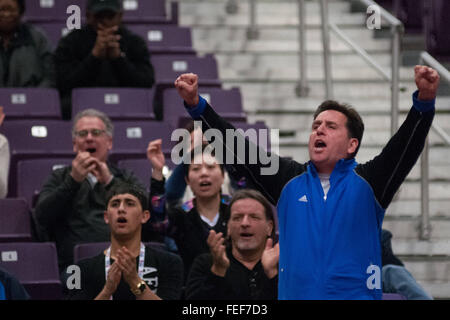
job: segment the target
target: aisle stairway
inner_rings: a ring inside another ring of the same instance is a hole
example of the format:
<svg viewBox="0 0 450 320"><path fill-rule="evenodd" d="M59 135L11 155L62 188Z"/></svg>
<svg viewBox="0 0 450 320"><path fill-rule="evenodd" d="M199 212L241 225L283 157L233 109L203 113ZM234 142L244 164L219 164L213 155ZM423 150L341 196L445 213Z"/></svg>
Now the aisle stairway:
<svg viewBox="0 0 450 320"><path fill-rule="evenodd" d="M297 0L257 0L257 21L259 28L259 39L247 40L246 35L249 18L249 4L247 0L239 0L237 14L226 14L226 0L180 0L180 24L192 27L195 50L201 54L213 53L219 64L219 74L225 88L239 87L242 93L244 106L250 121L264 120L270 128L280 128L279 154L304 162L308 159L307 144L313 111L325 98L319 6L317 1L306 1L307 70L310 92L307 97L300 98L294 93L299 73L298 69ZM437 299L450 298L450 148L444 147L439 137L433 131L430 135L431 148L430 157L430 205L432 230L431 241L419 241L418 232L420 213L420 160L401 188L387 212L383 227L393 232L393 248L420 284ZM362 147L356 159L360 162L365 162L380 152L390 135L390 86L373 69L342 42L332 35L331 42L335 100L353 105L362 115L366 128ZM330 21L335 22L344 32L365 49L389 72L390 64L390 39L375 39L372 32L366 28L365 15L360 13L351 13L349 3L344 0L330 0ZM400 94L401 122L411 106L411 95L415 89L412 67L402 67L400 71L402 92ZM439 97L437 105L438 114L434 120L450 133L450 97Z"/></svg>

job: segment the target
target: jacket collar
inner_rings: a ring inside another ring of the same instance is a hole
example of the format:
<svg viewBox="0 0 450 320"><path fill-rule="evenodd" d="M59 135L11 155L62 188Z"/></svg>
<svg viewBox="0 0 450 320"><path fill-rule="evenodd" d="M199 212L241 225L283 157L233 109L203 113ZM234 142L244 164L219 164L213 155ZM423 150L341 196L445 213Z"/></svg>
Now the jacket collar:
<svg viewBox="0 0 450 320"><path fill-rule="evenodd" d="M342 159L337 162L331 174L330 178L337 175L340 175L351 170L353 170L356 165L356 160L353 158L349 159ZM309 160L308 171L313 177L317 177L318 175L317 169L313 162Z"/></svg>

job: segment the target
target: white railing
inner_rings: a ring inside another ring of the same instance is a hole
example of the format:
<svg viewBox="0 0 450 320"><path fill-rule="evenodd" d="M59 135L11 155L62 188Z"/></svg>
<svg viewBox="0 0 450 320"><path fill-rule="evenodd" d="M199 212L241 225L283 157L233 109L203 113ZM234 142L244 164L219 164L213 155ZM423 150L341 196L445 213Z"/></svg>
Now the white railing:
<svg viewBox="0 0 450 320"><path fill-rule="evenodd" d="M354 42L342 32L336 24L329 22L328 15L328 0L320 0L322 21L322 34L326 94L328 99L332 99L333 95L331 68L331 55L329 35L331 30L355 52L359 55L385 79L391 83L391 134L393 134L398 130L399 98L399 74L401 55L400 45L404 29L402 22L380 6L374 1L370 0L358 0L368 8L371 6L378 6L379 11L381 18L389 24L391 29L391 74L386 73L382 67L361 47Z"/></svg>
<svg viewBox="0 0 450 320"><path fill-rule="evenodd" d="M421 208L422 213L419 227L420 231L420 235L419 236L421 240L429 240L431 236L431 230L429 206L429 149L428 138L427 138L421 158ZM438 72L442 80L447 81L450 85L450 72L435 59L431 55L426 52L422 52L420 58L420 64L430 66ZM435 123L433 123L431 128L437 133L447 146L450 146L450 137L440 126Z"/></svg>
<svg viewBox="0 0 450 320"><path fill-rule="evenodd" d="M306 17L305 0L297 0L298 8L298 16L299 20L298 29L299 57L299 80L295 90L297 95L298 96L307 96L309 92L306 64L307 64L306 39L305 35L306 29ZM249 0L249 25L247 31L247 40L254 40L259 38L259 31L257 25L257 0ZM238 10L238 4L236 0L228 0L225 7L228 14L235 14Z"/></svg>

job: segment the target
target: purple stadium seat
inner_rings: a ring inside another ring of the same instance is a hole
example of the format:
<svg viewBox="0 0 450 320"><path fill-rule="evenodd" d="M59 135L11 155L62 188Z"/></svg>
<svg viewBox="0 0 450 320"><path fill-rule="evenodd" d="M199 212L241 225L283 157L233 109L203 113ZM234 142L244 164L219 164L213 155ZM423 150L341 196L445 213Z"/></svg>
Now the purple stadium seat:
<svg viewBox="0 0 450 320"><path fill-rule="evenodd" d="M62 298L62 285L59 276L56 247L54 243L0 243L0 266L16 277L25 288L33 300L56 300Z"/></svg>
<svg viewBox="0 0 450 320"><path fill-rule="evenodd" d="M388 293L383 293L382 296L382 300L407 300L406 297L400 294Z"/></svg>
<svg viewBox="0 0 450 320"><path fill-rule="evenodd" d="M115 127L114 131L113 146L110 157L111 161L117 163L120 159L141 158L146 155L146 152L149 142L156 139L163 139L162 150L165 154L170 154L171 149L174 144L170 139L172 132L172 127L166 123L155 121L121 121L113 123Z"/></svg>
<svg viewBox="0 0 450 320"><path fill-rule="evenodd" d="M142 158L130 159L123 159L118 161L118 167L132 171L145 186L149 189L150 187L150 182L152 166L148 159L144 155ZM166 155L166 165L169 170L173 170L175 166L171 160L170 155Z"/></svg>
<svg viewBox="0 0 450 320"><path fill-rule="evenodd" d="M173 84L177 77L182 74L191 72L199 75L199 81L201 86L209 86L220 87L221 83L218 77L218 69L216 60L212 54L208 54L203 57L192 56L190 55L174 55L166 56L162 55L154 56L151 58L155 71L155 77L157 84L165 84L173 87Z"/></svg>
<svg viewBox="0 0 450 320"><path fill-rule="evenodd" d="M24 16L24 20L29 22L46 21L60 21L65 20L66 14L66 10L62 11L61 0L26 0L26 8Z"/></svg>
<svg viewBox="0 0 450 320"><path fill-rule="evenodd" d="M448 62L450 59L450 34L448 31L450 27L450 20L448 17L448 12L450 12L450 1L446 0L425 1L425 28L427 47L427 51L437 59Z"/></svg>
<svg viewBox="0 0 450 320"><path fill-rule="evenodd" d="M26 10L24 16L24 20L32 23L61 22L65 24L67 19L72 15L73 12L67 13L68 8L73 5L77 5L80 9L81 17L81 21L84 22L85 21L86 13L85 14L87 0L26 0Z"/></svg>
<svg viewBox="0 0 450 320"><path fill-rule="evenodd" d="M52 171L62 167L71 165L73 157L69 157L65 158L50 158L42 159L22 160L17 163L17 196L25 198L30 206L34 208L38 196L41 188L50 175ZM39 171L35 169L39 167Z"/></svg>
<svg viewBox="0 0 450 320"><path fill-rule="evenodd" d="M187 27L182 27L177 25L165 24L156 25L150 24L131 24L126 27L144 39L151 54L195 54L195 51L192 47L191 29Z"/></svg>
<svg viewBox="0 0 450 320"><path fill-rule="evenodd" d="M153 108L154 89L130 88L79 88L72 91L72 120L78 112L89 108L93 108L106 113L112 120L148 120L155 119Z"/></svg>
<svg viewBox="0 0 450 320"><path fill-rule="evenodd" d="M31 218L28 203L23 199L0 199L0 242L25 242L32 241L31 226Z"/></svg>
<svg viewBox="0 0 450 320"><path fill-rule="evenodd" d="M178 7L177 3L171 3L171 18L167 13L165 0L123 0L123 7L124 11L123 20L126 23L178 23ZM85 21L86 11L86 6L87 0L27 0L26 5L25 20L29 22L58 21L66 21L70 14L67 13L67 8L72 5L76 5L80 7L82 21Z"/></svg>
<svg viewBox="0 0 450 320"><path fill-rule="evenodd" d="M152 56L151 59L155 72L156 86L155 97L155 113L157 120L162 119L163 115L163 107L164 103L163 96L163 90L174 87L174 82L178 76L184 73L196 73L199 77L199 85L203 87L221 87L221 81L219 80L217 62L213 55L208 54L203 57L199 57L191 55L160 55Z"/></svg>
<svg viewBox="0 0 450 320"><path fill-rule="evenodd" d="M0 100L8 119L61 119L61 114L59 93L56 89L48 88L0 88Z"/></svg>
<svg viewBox="0 0 450 320"><path fill-rule="evenodd" d="M271 143L270 138L270 130L263 121L258 121L252 124L244 122L232 122L233 126L238 129L242 129L246 133L249 140L254 143L258 143L262 147L270 152L270 147Z"/></svg>
<svg viewBox="0 0 450 320"><path fill-rule="evenodd" d="M110 245L110 242L98 242L96 243L89 243L79 244L74 247L74 263L76 263L83 259L84 259L98 255L103 251L107 249Z"/></svg>
<svg viewBox="0 0 450 320"><path fill-rule="evenodd" d="M123 159L118 162L118 167L132 171L135 175L141 182L144 185L149 189L150 185L151 172L152 168L150 161L146 158L142 158L138 159Z"/></svg>
<svg viewBox="0 0 450 320"><path fill-rule="evenodd" d="M110 246L110 242L100 242L96 243L89 243L79 244L74 247L74 263L76 263L83 259L93 257L98 255L105 250ZM166 250L165 244L156 242L147 242L144 244L153 248L162 250Z"/></svg>
<svg viewBox="0 0 450 320"><path fill-rule="evenodd" d="M40 29L45 33L51 44L53 48L56 48L60 39L66 35L71 31L67 29L66 22L58 21L54 21L56 22L38 22L34 23L34 26Z"/></svg>
<svg viewBox="0 0 450 320"><path fill-rule="evenodd" d="M10 121L6 120L2 126L1 131L8 139L10 144L10 148L12 156L34 157L70 155L73 153L72 146L71 123L60 120L16 120Z"/></svg>
<svg viewBox="0 0 450 320"><path fill-rule="evenodd" d="M243 110L241 93L239 88L226 89L205 87L201 87L199 90L199 94L209 102L209 104L213 106L215 111L224 118L230 121L241 121L245 122L247 118ZM182 100L178 94L176 89L165 89L163 95L164 104L163 109L163 120L170 123L176 127L180 127L180 123L185 123L186 119L190 119L190 117L184 109Z"/></svg>
<svg viewBox="0 0 450 320"><path fill-rule="evenodd" d="M9 187L9 197L15 197L17 188L16 182L17 172L16 173L17 161L25 159L30 159L56 157L73 157L73 153L71 131L71 124L61 120L14 120L10 121L6 120L0 130L9 140L11 156Z"/></svg>
<svg viewBox="0 0 450 320"><path fill-rule="evenodd" d="M169 19L166 8L166 0L123 0L123 8L124 12L123 17L123 21L126 23L174 23L176 20Z"/></svg>

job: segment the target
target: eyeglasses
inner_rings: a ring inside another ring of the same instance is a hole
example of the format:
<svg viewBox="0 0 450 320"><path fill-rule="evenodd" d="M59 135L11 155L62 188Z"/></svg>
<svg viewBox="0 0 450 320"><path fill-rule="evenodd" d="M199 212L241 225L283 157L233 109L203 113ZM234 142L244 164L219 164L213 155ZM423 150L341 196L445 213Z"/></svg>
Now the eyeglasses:
<svg viewBox="0 0 450 320"><path fill-rule="evenodd" d="M106 133L106 131L105 130L97 129L92 129L90 130L83 130L75 132L75 136L82 138L83 138L87 137L89 133L94 137L98 137L104 133Z"/></svg>

